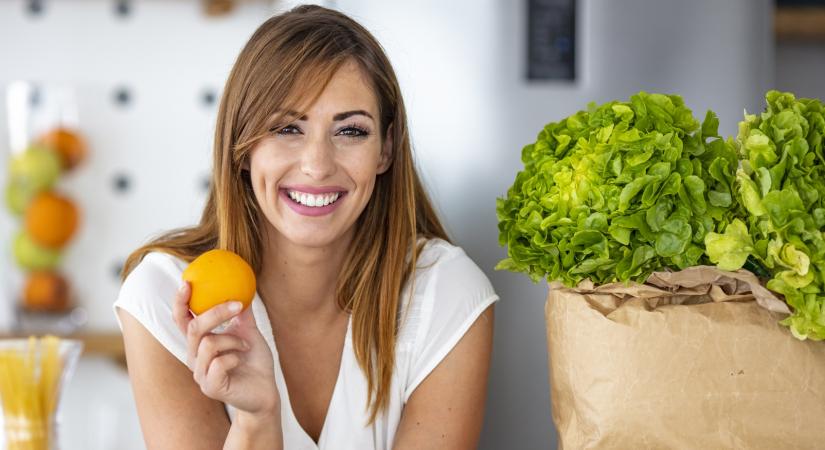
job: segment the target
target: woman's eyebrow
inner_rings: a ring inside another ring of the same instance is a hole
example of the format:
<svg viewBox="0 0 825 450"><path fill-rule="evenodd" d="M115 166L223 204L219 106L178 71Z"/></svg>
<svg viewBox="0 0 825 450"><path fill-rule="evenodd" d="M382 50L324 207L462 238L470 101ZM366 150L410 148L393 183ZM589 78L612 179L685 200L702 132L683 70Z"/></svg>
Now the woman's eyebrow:
<svg viewBox="0 0 825 450"><path fill-rule="evenodd" d="M357 115L363 115L373 120L375 120L371 114L364 110L353 110L349 111L343 112L337 114L333 116L333 121L339 121L344 120L352 116ZM308 115L301 115L299 118L299 113L295 111L291 110L284 111L284 117L298 118L292 120L304 121L308 120Z"/></svg>
<svg viewBox="0 0 825 450"><path fill-rule="evenodd" d="M375 120L367 111L361 110L353 110L339 113L333 116L333 121L340 121L348 118L354 115L363 115L369 118Z"/></svg>

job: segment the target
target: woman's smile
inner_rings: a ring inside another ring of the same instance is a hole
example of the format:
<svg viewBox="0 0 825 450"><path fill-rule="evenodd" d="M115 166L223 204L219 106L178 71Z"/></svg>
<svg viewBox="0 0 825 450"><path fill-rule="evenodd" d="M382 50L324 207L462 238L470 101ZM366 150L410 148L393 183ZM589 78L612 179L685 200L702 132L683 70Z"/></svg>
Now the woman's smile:
<svg viewBox="0 0 825 450"><path fill-rule="evenodd" d="M322 216L332 213L344 201L347 191L339 187L324 187L294 186L279 188L279 197L295 212L301 215L308 216Z"/></svg>

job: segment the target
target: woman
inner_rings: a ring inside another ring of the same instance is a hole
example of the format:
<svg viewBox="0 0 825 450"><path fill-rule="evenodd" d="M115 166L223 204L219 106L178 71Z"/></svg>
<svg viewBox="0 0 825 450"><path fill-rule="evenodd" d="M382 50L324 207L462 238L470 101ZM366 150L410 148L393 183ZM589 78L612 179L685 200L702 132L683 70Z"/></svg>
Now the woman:
<svg viewBox="0 0 825 450"><path fill-rule="evenodd" d="M494 291L486 277L461 249L451 245L419 181L412 162L405 111L396 77L379 44L363 27L341 13L315 6L303 6L265 21L242 50L228 78L219 109L215 137L212 188L199 225L167 234L135 251L126 263L125 279L114 307L123 332L130 374L144 436L149 448L384 449L475 448L481 428L492 341ZM251 307L238 314L237 301L217 306L194 318L188 309L189 288L180 275L192 258L214 247L235 251L251 264L257 275L257 293ZM229 326L222 334L209 331L232 318Z"/></svg>

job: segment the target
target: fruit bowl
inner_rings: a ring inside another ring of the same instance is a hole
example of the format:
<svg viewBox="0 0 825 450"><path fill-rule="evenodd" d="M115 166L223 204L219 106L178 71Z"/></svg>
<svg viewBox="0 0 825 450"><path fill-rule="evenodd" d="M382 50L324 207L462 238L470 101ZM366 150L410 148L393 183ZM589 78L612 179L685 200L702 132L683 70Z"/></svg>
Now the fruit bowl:
<svg viewBox="0 0 825 450"><path fill-rule="evenodd" d="M4 207L0 219L0 226L3 254L0 277L5 278L0 296L0 334L12 329L16 331L66 334L74 331L86 322L87 313L72 301L73 287L66 270L65 255L72 245L82 221L82 208L64 192L66 185L62 180L67 176L73 176L78 165L83 164L87 154L86 141L78 130L73 89L66 86L38 86L25 82L13 82L6 88L8 141L3 143L0 156L6 163L0 175L0 188L4 189Z"/></svg>

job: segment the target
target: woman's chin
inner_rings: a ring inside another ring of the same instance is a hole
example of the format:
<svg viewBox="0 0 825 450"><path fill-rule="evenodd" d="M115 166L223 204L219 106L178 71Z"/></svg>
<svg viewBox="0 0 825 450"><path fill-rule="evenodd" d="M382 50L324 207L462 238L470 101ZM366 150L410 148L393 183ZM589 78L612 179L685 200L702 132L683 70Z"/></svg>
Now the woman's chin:
<svg viewBox="0 0 825 450"><path fill-rule="evenodd" d="M321 248L330 246L335 240L333 239L327 239L316 237L298 237L290 240L293 244L304 247L313 248Z"/></svg>
<svg viewBox="0 0 825 450"><path fill-rule="evenodd" d="M322 230L291 230L283 235L286 239L295 245L304 247L317 248L328 247L333 246L337 243L343 243L346 233L339 233L327 228Z"/></svg>
<svg viewBox="0 0 825 450"><path fill-rule="evenodd" d="M338 244L347 244L352 235L354 224L348 225L340 222L345 218L331 214L318 217L297 215L286 207L276 213L270 222L281 238L297 246L315 248L329 247ZM343 209L335 212L344 213Z"/></svg>

